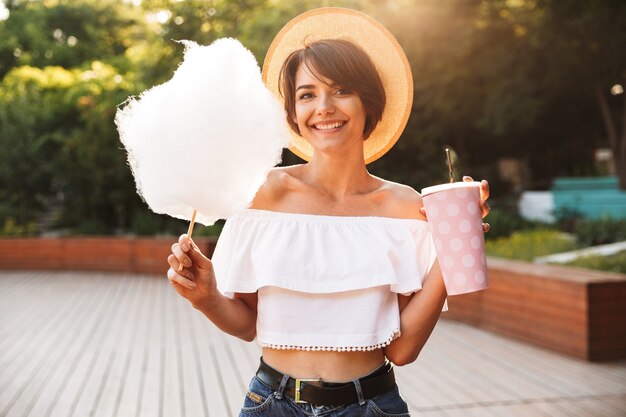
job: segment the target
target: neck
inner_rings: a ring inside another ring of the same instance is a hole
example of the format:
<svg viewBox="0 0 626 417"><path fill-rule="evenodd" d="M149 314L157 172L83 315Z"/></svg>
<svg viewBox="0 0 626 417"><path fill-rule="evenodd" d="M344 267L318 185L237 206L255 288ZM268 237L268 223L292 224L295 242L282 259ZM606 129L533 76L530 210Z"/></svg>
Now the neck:
<svg viewBox="0 0 626 417"><path fill-rule="evenodd" d="M341 201L350 196L368 192L371 187L371 177L366 168L363 158L363 154L353 152L341 156L324 154L316 152L310 162L303 167L305 181L333 199L337 201Z"/></svg>

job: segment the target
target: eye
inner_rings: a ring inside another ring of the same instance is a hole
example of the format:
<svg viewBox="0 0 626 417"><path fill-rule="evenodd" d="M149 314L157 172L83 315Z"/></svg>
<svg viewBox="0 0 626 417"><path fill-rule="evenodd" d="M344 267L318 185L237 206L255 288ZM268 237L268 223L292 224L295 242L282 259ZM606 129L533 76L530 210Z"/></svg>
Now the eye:
<svg viewBox="0 0 626 417"><path fill-rule="evenodd" d="M300 100L305 100L310 98L313 97L312 93L308 92L305 92L301 94L300 95L298 98Z"/></svg>
<svg viewBox="0 0 626 417"><path fill-rule="evenodd" d="M336 90L335 94L340 95L349 95L353 93L349 90L344 88L340 88Z"/></svg>

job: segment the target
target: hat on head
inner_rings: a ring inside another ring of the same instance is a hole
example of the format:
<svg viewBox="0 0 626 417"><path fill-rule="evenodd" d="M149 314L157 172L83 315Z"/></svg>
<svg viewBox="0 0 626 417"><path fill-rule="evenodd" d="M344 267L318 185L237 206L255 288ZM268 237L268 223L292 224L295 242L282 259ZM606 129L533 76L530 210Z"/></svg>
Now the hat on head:
<svg viewBox="0 0 626 417"><path fill-rule="evenodd" d="M386 94L386 104L381 120L368 138L364 141L364 163L369 163L381 157L395 144L407 123L409 117L413 99L413 82L410 66L402 48L392 34L381 24L367 15L353 10L342 8L327 7L312 10L299 15L287 23L275 37L266 55L263 67L263 79L268 89L280 98L278 82L281 69L284 62L291 53L304 48L309 43L324 39L341 39L349 41L358 46L368 54L380 76ZM293 131L289 148L297 155L307 161L312 158L313 148L304 138Z"/></svg>

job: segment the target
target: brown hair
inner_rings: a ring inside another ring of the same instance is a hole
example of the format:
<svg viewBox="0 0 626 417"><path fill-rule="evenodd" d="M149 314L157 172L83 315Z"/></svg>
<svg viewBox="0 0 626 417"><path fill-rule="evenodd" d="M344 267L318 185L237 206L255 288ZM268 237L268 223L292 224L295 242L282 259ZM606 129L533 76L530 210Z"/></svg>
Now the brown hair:
<svg viewBox="0 0 626 417"><path fill-rule="evenodd" d="M358 94L364 106L366 113L366 117L363 135L364 139L368 138L381 119L386 102L385 91L379 74L370 58L364 50L349 41L336 39L314 41L303 48L290 54L282 65L279 77L279 91L284 100L284 105L287 115L287 120L292 130L300 134L298 126L295 120L295 77L300 64L306 65L317 79L326 78L341 86Z"/></svg>

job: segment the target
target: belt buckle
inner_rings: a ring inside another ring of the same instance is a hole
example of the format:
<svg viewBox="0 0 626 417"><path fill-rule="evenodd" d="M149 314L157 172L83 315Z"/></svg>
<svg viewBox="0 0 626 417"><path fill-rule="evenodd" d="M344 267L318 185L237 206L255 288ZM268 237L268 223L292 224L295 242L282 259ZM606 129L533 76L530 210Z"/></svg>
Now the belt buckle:
<svg viewBox="0 0 626 417"><path fill-rule="evenodd" d="M295 396L294 401L298 404L303 404L308 402L300 399L301 389L301 382L322 382L322 378L295 378Z"/></svg>

